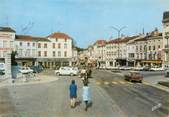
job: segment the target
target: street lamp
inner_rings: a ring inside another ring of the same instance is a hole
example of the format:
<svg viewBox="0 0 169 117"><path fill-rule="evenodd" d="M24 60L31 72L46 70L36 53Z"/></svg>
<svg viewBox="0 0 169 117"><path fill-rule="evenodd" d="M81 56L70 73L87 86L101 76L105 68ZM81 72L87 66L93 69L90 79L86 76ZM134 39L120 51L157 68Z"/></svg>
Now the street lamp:
<svg viewBox="0 0 169 117"><path fill-rule="evenodd" d="M168 51L169 47L168 42L169 36L169 32L167 32L166 31L165 36L166 34L165 39L167 39L167 45L164 47L167 48L166 54L167 62L168 63L169 58Z"/></svg>
<svg viewBox="0 0 169 117"><path fill-rule="evenodd" d="M120 34L123 29L128 28L126 26L120 27L122 28L117 28L113 26L110 27L117 31L118 35L118 41L119 39L118 44L118 60L119 58L119 48L120 38ZM118 66L119 64L119 59L118 61Z"/></svg>

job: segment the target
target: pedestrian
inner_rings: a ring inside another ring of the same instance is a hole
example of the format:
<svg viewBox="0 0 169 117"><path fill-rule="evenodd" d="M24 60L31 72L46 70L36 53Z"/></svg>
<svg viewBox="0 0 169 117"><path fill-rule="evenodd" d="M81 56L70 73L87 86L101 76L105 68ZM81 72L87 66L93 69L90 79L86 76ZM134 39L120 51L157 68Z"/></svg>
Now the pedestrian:
<svg viewBox="0 0 169 117"><path fill-rule="evenodd" d="M90 87L89 88L88 83L85 83L83 87L82 96L83 100L85 104L85 111L87 111L89 104L90 99L91 100Z"/></svg>
<svg viewBox="0 0 169 117"><path fill-rule="evenodd" d="M70 104L71 108L74 108L76 103L77 93L77 85L75 84L75 80L72 80L70 86L69 85L70 98Z"/></svg>

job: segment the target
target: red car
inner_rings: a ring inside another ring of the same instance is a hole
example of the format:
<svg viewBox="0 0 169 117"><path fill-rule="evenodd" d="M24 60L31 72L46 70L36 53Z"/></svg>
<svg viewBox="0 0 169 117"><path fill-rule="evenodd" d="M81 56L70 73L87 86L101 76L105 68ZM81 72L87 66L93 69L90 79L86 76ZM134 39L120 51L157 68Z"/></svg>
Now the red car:
<svg viewBox="0 0 169 117"><path fill-rule="evenodd" d="M135 71L131 71L131 73L130 71L128 75L125 75L125 80L132 81L130 82L135 81L142 83L143 79L143 75L139 72Z"/></svg>

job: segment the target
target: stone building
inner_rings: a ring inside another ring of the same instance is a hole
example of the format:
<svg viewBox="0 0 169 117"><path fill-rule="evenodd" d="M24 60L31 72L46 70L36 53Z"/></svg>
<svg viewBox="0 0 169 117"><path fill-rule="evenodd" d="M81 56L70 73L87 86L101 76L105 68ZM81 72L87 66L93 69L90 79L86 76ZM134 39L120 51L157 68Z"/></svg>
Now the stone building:
<svg viewBox="0 0 169 117"><path fill-rule="evenodd" d="M168 41L169 37L169 11L167 11L163 13L163 21L162 19L163 27L163 50L164 54L163 61L163 66L165 67L169 66L169 39Z"/></svg>

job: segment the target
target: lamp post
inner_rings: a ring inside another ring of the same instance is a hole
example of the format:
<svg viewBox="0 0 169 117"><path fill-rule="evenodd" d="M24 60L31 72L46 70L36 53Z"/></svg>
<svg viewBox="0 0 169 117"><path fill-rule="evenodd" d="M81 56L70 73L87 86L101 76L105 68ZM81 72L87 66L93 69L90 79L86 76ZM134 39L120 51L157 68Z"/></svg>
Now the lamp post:
<svg viewBox="0 0 169 117"><path fill-rule="evenodd" d="M167 48L166 56L167 60L167 64L169 60L169 55L168 51L169 47L168 42L169 36L169 32L167 32L166 31L165 36L166 34L165 39L167 39L167 44L165 48Z"/></svg>
<svg viewBox="0 0 169 117"><path fill-rule="evenodd" d="M118 41L119 39L118 44L118 60L119 58L119 50L120 38L120 34L123 29L128 28L126 26L120 27L122 28L117 28L113 26L110 27L117 31L118 35ZM119 59L118 61L118 66L119 64Z"/></svg>

